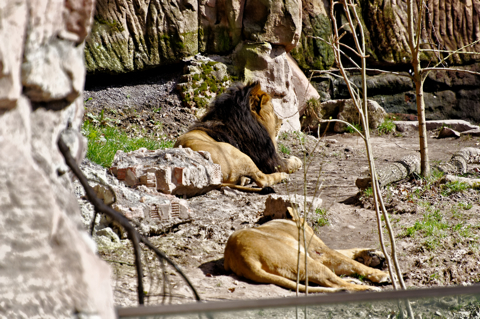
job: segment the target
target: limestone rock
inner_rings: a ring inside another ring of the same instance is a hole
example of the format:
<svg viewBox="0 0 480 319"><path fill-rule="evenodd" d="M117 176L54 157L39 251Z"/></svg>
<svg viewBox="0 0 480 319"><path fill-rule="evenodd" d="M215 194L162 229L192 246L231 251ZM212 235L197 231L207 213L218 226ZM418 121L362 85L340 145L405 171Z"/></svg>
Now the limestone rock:
<svg viewBox="0 0 480 319"><path fill-rule="evenodd" d="M93 163L88 160L84 160L80 166L82 171L88 179L90 185L95 191L97 196L114 209L133 221L139 231L143 234L149 236L162 234L173 225L190 220L194 215L186 201L175 196L164 194L157 191L154 184L146 183L137 186L133 188L121 182L114 176L106 173L106 169L97 164ZM75 180L76 195L82 210L82 214L84 226L89 229L94 215L94 210L92 206L85 198L83 187ZM104 216L97 217L94 234L100 236L99 232L106 228L111 228L117 235L122 236L124 235L122 228L117 226L114 222ZM100 244L104 245L110 243L103 238ZM149 180L154 182L155 174L152 174L154 178Z"/></svg>
<svg viewBox="0 0 480 319"><path fill-rule="evenodd" d="M477 125L473 125L467 121L461 120L438 120L436 121L426 121L426 126L427 130L435 130L440 128L444 126L447 126L452 129L461 132L472 130L476 130L479 128ZM413 130L418 131L418 121L394 121L397 131L402 132L412 131Z"/></svg>
<svg viewBox="0 0 480 319"><path fill-rule="evenodd" d="M0 269L0 301L2 317L9 318L70 318L74 316L85 318L115 318L110 280L110 267L95 254L95 244L85 232L81 224L79 207L72 193L71 180L56 144L61 132L67 128L65 136L71 149L78 161L84 154L81 145L83 141L78 132L83 113L83 102L81 96L84 84L85 72L83 62L83 41L90 27L94 5L92 0L37 0L33 1L13 0L0 3L0 118Z"/></svg>
<svg viewBox="0 0 480 319"><path fill-rule="evenodd" d="M302 30L300 39L297 45L290 53L303 70L313 69L314 70L326 70L334 64L334 58L333 51L330 46L323 41L312 37L320 37L326 40L332 34L329 8L324 6L325 2L321 0L302 0Z"/></svg>
<svg viewBox="0 0 480 319"><path fill-rule="evenodd" d="M443 127L439 133L438 138L444 138L453 137L458 138L460 137L460 133L452 129L447 127Z"/></svg>
<svg viewBox="0 0 480 319"><path fill-rule="evenodd" d="M349 123L361 124L358 112L351 99L340 99L338 100L332 100L321 103L315 108L305 113L305 118L302 119L302 130L310 130L316 132L319 123L318 119L325 119L334 118L343 120ZM384 109L376 102L368 99L368 108L369 124L371 129L377 128L384 120L386 113ZM333 128L335 132L343 132L347 128L345 124L338 122L334 124L330 124Z"/></svg>
<svg viewBox="0 0 480 319"><path fill-rule="evenodd" d="M368 119L369 125L371 129L376 129L384 121L386 113L384 109L376 102L369 99L367 103L368 111ZM350 123L360 124L359 114L356 108L351 100L343 100L338 101L343 104L340 105L340 111L337 116L338 119L343 120ZM334 132L342 132L346 129L346 125L337 121L334 126Z"/></svg>
<svg viewBox="0 0 480 319"><path fill-rule="evenodd" d="M195 55L198 51L198 2L192 0L167 2L158 0L146 2L134 2L119 0L110 1L106 0L98 0L96 6L96 13L92 31L86 42L85 51L85 58L88 72L106 71L116 73L123 73L136 70L141 70L149 66L158 66L166 63L177 62L190 55Z"/></svg>
<svg viewBox="0 0 480 319"><path fill-rule="evenodd" d="M0 113L7 109L15 107L15 103L20 97L22 89L21 80L21 67L24 41L26 33L25 33L27 25L26 20L28 7L26 1L2 1L0 4L0 18L2 22L0 29L0 38L3 41L0 47L0 61L2 66L0 69Z"/></svg>
<svg viewBox="0 0 480 319"><path fill-rule="evenodd" d="M272 98L272 103L277 114L283 121L281 131L299 131L300 127L298 109L298 101L294 89L294 83L292 77L292 70L287 57L287 53L284 46L274 46L267 42L250 44L246 42L242 42L236 48L234 54L234 63L239 73L243 75L246 81L256 80L260 82L262 89L269 93Z"/></svg>
<svg viewBox="0 0 480 319"><path fill-rule="evenodd" d="M293 49L296 45L300 37L302 25L302 4L301 0L269 1L245 0L245 5L243 23L243 34L246 40L254 42L267 42L273 45L280 45L284 47L287 53Z"/></svg>
<svg viewBox="0 0 480 319"><path fill-rule="evenodd" d="M316 89L312 86L308 79L303 72L299 67L295 60L287 53L287 60L289 64L292 74L292 80L294 88L298 101L298 109L300 116L304 112L307 107L307 101L312 99L317 100L321 97L320 96Z"/></svg>
<svg viewBox="0 0 480 319"><path fill-rule="evenodd" d="M141 147L141 149L127 153L121 151L117 151L110 170L118 179L125 182L128 186L133 187L139 185L143 185L160 192L167 194L179 195L189 197L204 193L219 186L222 180L221 170L219 165L213 163L208 152L195 152L188 148L171 149L151 151Z"/></svg>

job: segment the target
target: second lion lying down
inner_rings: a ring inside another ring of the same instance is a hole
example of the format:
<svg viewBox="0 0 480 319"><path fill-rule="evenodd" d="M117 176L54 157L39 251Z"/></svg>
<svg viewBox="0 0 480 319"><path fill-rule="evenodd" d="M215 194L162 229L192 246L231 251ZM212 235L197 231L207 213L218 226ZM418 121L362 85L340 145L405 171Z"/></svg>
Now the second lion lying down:
<svg viewBox="0 0 480 319"><path fill-rule="evenodd" d="M230 88L228 92L218 97L198 123L194 124L187 133L179 137L175 145L190 148L195 151L209 151L213 162L221 166L223 183L244 186L250 177L258 186L262 188L274 185L288 178L288 173L293 173L302 166L301 160L293 156L286 160L280 158L277 152L276 138L282 122L277 116L274 111L270 96L261 89L259 83L254 83L247 85L237 85Z"/></svg>
<svg viewBox="0 0 480 319"><path fill-rule="evenodd" d="M297 225L298 215L292 209L288 208L293 220L281 219L272 220L256 228L238 230L231 235L226 245L224 257L224 266L227 271L232 271L237 275L261 283L275 284L292 290L296 290L298 244L298 232ZM311 240L307 250L308 280L321 286L309 287L309 292L334 292L344 290L354 291L379 290L375 287L356 284L354 279L347 280L339 277L339 275L351 275L358 274L375 283L383 283L389 280L388 273L369 267L354 260L361 258L367 264L372 264L372 254L383 257L382 253L367 249L334 250L327 247L314 233L311 227L307 225L305 230L307 241ZM305 251L302 245L300 257L300 281L305 281ZM299 285L299 291L305 291L305 285Z"/></svg>

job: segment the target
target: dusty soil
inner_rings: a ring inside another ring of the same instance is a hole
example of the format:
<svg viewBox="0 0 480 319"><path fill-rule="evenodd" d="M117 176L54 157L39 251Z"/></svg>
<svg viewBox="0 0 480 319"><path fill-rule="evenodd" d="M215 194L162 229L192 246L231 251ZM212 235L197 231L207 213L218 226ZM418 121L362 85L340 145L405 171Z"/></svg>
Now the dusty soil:
<svg viewBox="0 0 480 319"><path fill-rule="evenodd" d="M480 231L479 190L471 189L447 194L448 190L438 182L428 183L418 178L413 178L383 190L396 238L399 259L407 286L414 287L475 284L480 281L480 256L478 238ZM293 292L272 285L256 284L223 271L223 249L230 234L235 230L254 226L262 216L266 196L243 193L227 189L214 191L188 200L196 216L193 220L173 228L165 235L150 239L182 268L195 286L203 299L218 300L294 296ZM307 193L313 196L318 175L320 187L319 197L323 200L322 208L327 211L328 225L320 226L315 217L310 220L318 235L330 248L343 249L357 247L380 248L375 213L372 209L371 200L355 186L355 181L368 167L362 140L352 134L328 135L321 139L294 133L280 134L279 141L284 152L302 158L306 152L310 164L306 176ZM102 109L110 124L126 129L132 136L142 134L174 139L194 121L192 110L183 107L174 87L182 73L172 68L163 73L152 72L147 76L116 79L112 85L105 80L89 80L85 94L86 118L100 114ZM100 251L100 255L111 264L114 274L115 303L119 306L136 306L136 281L131 247L126 241L123 249ZM418 140L415 133L401 135L392 134L372 137L372 144L377 165L387 164L409 154L418 154ZM430 132L429 151L431 162L447 161L454 152L464 147L478 147L480 139L465 137L458 139L434 139L436 132ZM160 278L163 271L148 252L145 259L148 304L162 303L163 282ZM193 301L192 294L178 275L169 267L165 270L169 281L167 302L180 303ZM305 177L303 169L292 175L290 182L275 186L275 191L280 194L303 193ZM445 225L431 231L414 226L422 225L428 216L435 216L437 224ZM476 165L469 167L470 175L477 176ZM389 284L381 289L392 289Z"/></svg>

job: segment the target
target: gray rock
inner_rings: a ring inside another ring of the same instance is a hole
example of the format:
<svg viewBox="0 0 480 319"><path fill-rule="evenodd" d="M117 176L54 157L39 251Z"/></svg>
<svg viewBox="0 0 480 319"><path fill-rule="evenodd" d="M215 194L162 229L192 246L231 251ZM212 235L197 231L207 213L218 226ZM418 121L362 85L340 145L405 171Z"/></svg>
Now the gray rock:
<svg viewBox="0 0 480 319"><path fill-rule="evenodd" d="M72 184L63 159L56 144L61 132L68 128L65 137L74 156L79 161L84 155L81 145L83 141L78 132L83 113L83 102L81 96L84 84L83 43L90 27L94 4L92 0L70 1L52 1L40 0L33 3L23 0L0 2L0 40L2 44L0 51L0 261L0 301L2 317L9 318L70 318L74 315L83 318L115 318L109 266L95 254L95 245L83 229L78 204L72 192Z"/></svg>
<svg viewBox="0 0 480 319"><path fill-rule="evenodd" d="M447 126L452 129L461 132L478 129L478 126L463 120L437 120L435 121L426 121L426 126L427 130L435 130L440 128L444 126ZM404 132L413 131L413 130L418 131L418 121L393 121L396 126L396 130L400 132Z"/></svg>
<svg viewBox="0 0 480 319"><path fill-rule="evenodd" d="M162 234L165 230L174 225L192 219L194 215L186 201L175 196L165 194L158 192L154 186L150 187L146 185L137 185L134 187L130 187L123 182L119 182L117 178L110 174L105 174L106 169L98 165L87 160L84 160L80 167L87 177L97 196L114 209L133 221L138 226L138 230L145 235L154 235ZM94 213L93 207L84 197L83 187L75 180L76 194L82 210L83 224L89 230ZM95 235L98 237L100 232L107 228L111 228L116 232L117 236L125 237L122 228L118 226L108 218L97 216L95 227ZM102 244L106 243L103 238Z"/></svg>
<svg viewBox="0 0 480 319"><path fill-rule="evenodd" d="M462 135L460 133L452 129L447 127L443 127L440 131L438 136L437 138L446 138L453 137L458 138Z"/></svg>
<svg viewBox="0 0 480 319"><path fill-rule="evenodd" d="M352 100L348 99L349 100L336 100L339 104L339 112L337 116L337 119L343 120L349 123L360 124L359 114ZM384 122L386 112L377 102L370 100L367 101L368 113L368 119L369 125L371 129L376 129L380 124ZM334 132L344 132L347 126L344 123L336 122L334 126Z"/></svg>
<svg viewBox="0 0 480 319"><path fill-rule="evenodd" d="M154 190L167 194L179 195L189 197L204 193L219 186L222 181L221 167L212 161L209 152L195 152L188 148L180 148L150 151L142 147L141 149L127 153L120 151L117 152L112 163L110 170L118 179L125 182L128 186L133 187L139 185L143 185Z"/></svg>
<svg viewBox="0 0 480 319"><path fill-rule="evenodd" d="M283 121L281 131L300 131L300 125L298 107L298 100L294 88L294 84L292 76L292 67L288 61L286 48L282 46L274 46L267 42L259 43L254 43L242 42L236 48L234 52L234 64L240 74L242 74L246 81L259 81L263 90L269 94L272 98L272 103L277 114Z"/></svg>

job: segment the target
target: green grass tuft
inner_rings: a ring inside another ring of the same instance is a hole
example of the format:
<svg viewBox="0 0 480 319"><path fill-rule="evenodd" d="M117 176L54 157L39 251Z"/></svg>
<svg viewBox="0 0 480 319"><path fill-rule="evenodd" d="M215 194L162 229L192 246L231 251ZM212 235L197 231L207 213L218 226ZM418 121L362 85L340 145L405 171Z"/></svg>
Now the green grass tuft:
<svg viewBox="0 0 480 319"><path fill-rule="evenodd" d="M281 143L278 144L280 152L287 155L290 155L291 151L288 147Z"/></svg>
<svg viewBox="0 0 480 319"><path fill-rule="evenodd" d="M378 131L379 135L392 133L396 131L395 130L396 126L391 119L387 118L386 118L383 123L381 123L378 127Z"/></svg>
<svg viewBox="0 0 480 319"><path fill-rule="evenodd" d="M318 226L325 226L329 225L329 223L326 209L316 208L315 213L317 216L316 222Z"/></svg>
<svg viewBox="0 0 480 319"><path fill-rule="evenodd" d="M150 150L163 149L173 147L173 141L160 141L153 138L145 137L131 138L125 133L116 128L107 126L96 126L88 121L84 121L82 128L82 134L88 138L88 148L86 157L90 160L105 167L110 167L113 160L114 156L118 150L129 152L144 147Z"/></svg>
<svg viewBox="0 0 480 319"><path fill-rule="evenodd" d="M358 130L358 131L362 132L363 130L362 126L360 125L362 124L358 124L352 123L350 124ZM347 126L345 130L348 133L356 133L356 132L351 126Z"/></svg>

